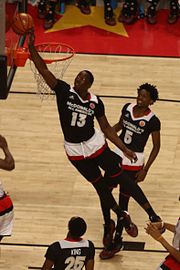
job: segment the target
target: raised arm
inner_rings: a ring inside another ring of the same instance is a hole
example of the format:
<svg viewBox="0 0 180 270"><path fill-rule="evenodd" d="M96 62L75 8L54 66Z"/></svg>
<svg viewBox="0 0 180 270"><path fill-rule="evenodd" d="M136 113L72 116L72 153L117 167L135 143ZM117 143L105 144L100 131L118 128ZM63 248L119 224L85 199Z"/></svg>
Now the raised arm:
<svg viewBox="0 0 180 270"><path fill-rule="evenodd" d="M15 164L14 159L11 153L10 153L6 139L2 136L0 134L0 148L3 150L5 157L4 159L0 158L0 169L3 169L9 171L13 170L15 168Z"/></svg>
<svg viewBox="0 0 180 270"><path fill-rule="evenodd" d="M119 120L113 127L113 128L117 134L122 128L122 122L123 116L121 115Z"/></svg>
<svg viewBox="0 0 180 270"><path fill-rule="evenodd" d="M130 150L126 147L118 136L114 128L110 126L110 125L105 115L97 119L99 124L102 131L106 137L107 138L115 145L120 149L123 151L124 155L132 161L136 160L137 157L136 156L134 152Z"/></svg>
<svg viewBox="0 0 180 270"><path fill-rule="evenodd" d="M34 45L35 38L34 33L35 32L30 32L29 35L28 42L28 46L31 58L31 59L34 63L37 69L44 79L49 87L53 90L57 83L57 80L55 76L54 76L52 72L50 72L46 64L37 51Z"/></svg>

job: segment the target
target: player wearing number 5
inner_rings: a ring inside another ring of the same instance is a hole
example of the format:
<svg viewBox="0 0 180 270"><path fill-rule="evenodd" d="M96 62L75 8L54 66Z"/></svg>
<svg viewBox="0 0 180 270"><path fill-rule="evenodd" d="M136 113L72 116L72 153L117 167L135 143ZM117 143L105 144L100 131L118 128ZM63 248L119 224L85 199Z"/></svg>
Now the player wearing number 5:
<svg viewBox="0 0 180 270"><path fill-rule="evenodd" d="M68 232L67 236L64 240L60 240L50 245L45 255L46 259L42 268L42 270L51 270L54 265L54 270L60 270L58 269L65 270L72 269L81 270L85 267L86 270L94 270L94 263L95 249L93 244L90 240L86 240L82 238L86 231L87 227L86 222L80 217L72 217L68 223Z"/></svg>
<svg viewBox="0 0 180 270"><path fill-rule="evenodd" d="M122 161L122 166L124 170L133 180L136 183L144 181L148 171L158 154L160 149L160 131L161 125L160 121L150 108L150 107L158 98L158 91L155 86L148 83L140 85L137 91L137 98L136 103L129 103L125 104L121 112L120 119L114 126L115 131L117 132L121 131L119 137L128 148L135 152L138 158L136 162L132 163L126 158L121 150L117 148L114 151L121 157ZM114 242L109 245L109 247L100 254L101 258L106 259L110 258L117 252L121 250L122 244L122 234L123 228L122 224L118 224L114 238ZM125 186L121 185L119 195L119 204L122 209L128 211L128 206L130 195ZM149 203L149 206L145 205L144 209L148 215L151 222L155 222L160 221L160 217L156 214ZM144 149L150 135L152 138L152 149L145 164ZM110 218L110 213L104 205L104 215Z"/></svg>

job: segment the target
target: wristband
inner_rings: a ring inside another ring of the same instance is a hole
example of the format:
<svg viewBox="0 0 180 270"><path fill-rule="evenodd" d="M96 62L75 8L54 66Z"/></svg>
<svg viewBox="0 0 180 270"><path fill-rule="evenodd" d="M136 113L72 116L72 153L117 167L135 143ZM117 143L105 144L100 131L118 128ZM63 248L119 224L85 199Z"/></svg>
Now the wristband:
<svg viewBox="0 0 180 270"><path fill-rule="evenodd" d="M164 223L165 222L161 221L161 229L164 229L165 228Z"/></svg>

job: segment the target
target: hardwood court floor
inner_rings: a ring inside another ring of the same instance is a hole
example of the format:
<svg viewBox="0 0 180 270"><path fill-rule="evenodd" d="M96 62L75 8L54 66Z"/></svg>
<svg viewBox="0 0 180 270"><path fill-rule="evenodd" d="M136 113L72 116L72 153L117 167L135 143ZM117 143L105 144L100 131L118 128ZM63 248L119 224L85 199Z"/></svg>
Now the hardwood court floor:
<svg viewBox="0 0 180 270"><path fill-rule="evenodd" d="M85 218L88 224L88 229L86 237L92 240L96 247L102 247L103 221L97 196L95 190L76 171L67 160L63 146L63 137L60 129L55 100L51 99L42 103L36 94L27 94L35 91L36 85L28 63L25 68L18 68L8 99L0 102L0 116L1 132L7 139L11 150L16 160L16 169L11 172L1 171L1 178L5 188L10 194L14 202L15 210L15 217L14 228L12 237L3 239L1 247L0 269L16 270L24 270L30 267L37 269L42 265L47 245L57 240L65 237L67 231L66 226L70 216L79 215ZM152 108L162 121L162 143L161 150L157 159L150 170L144 183L140 184L158 214L166 221L175 223L179 215L180 204L178 200L180 193L179 177L180 171L179 165L180 159L180 99L179 88L180 84L179 69L179 59L130 57L87 55L76 55L64 77L69 83L73 83L73 79L80 70L85 69L91 70L95 76L95 81L91 91L97 94L107 96L102 98L106 106L106 113L112 125L118 120L121 108L127 102L133 102L136 95L136 89L141 83L148 82L158 86L161 99L168 99L156 102ZM109 261L99 261L99 249L96 250L96 259L95 270L128 270L132 268L136 270L153 270L165 256L164 250L159 244L144 233L145 224L148 218L144 211L131 199L129 210L134 221L139 226L139 236L134 240L124 233L124 241L145 241L145 249L149 252L131 251L122 251ZM150 152L151 144L150 140L146 149L146 153ZM170 242L173 236L167 232L167 238ZM113 194L118 195L118 189Z"/></svg>

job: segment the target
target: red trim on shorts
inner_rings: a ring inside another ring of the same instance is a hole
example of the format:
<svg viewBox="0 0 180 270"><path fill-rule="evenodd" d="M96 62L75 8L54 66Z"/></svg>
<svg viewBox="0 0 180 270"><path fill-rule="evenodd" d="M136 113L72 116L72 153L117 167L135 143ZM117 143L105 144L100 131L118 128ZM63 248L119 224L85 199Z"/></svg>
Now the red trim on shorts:
<svg viewBox="0 0 180 270"><path fill-rule="evenodd" d="M99 176L94 180L91 181L90 179L90 183L95 183L99 181L101 178L102 180L102 175Z"/></svg>
<svg viewBox="0 0 180 270"><path fill-rule="evenodd" d="M168 255L163 263L163 264L169 268L169 269L174 270L179 270L180 268L180 264L175 258L170 255Z"/></svg>
<svg viewBox="0 0 180 270"><path fill-rule="evenodd" d="M122 167L124 170L131 171L138 171L142 169L144 167L142 166L132 166L126 165L122 165Z"/></svg>
<svg viewBox="0 0 180 270"><path fill-rule="evenodd" d="M110 176L110 178L114 178L120 175L121 175L122 171L123 173L123 169L122 169L120 164L120 171L119 172L115 174ZM111 183L111 185L108 185L109 189L117 188L118 184Z"/></svg>
<svg viewBox="0 0 180 270"><path fill-rule="evenodd" d="M108 146L106 142L103 146L94 153L88 157L85 158L83 155L79 156L70 156L66 153L69 160L77 160L90 159L94 158L98 156L104 152L104 151L107 147Z"/></svg>
<svg viewBox="0 0 180 270"><path fill-rule="evenodd" d="M121 174L123 170L121 169L119 170L121 171L115 174L110 176L110 178L114 178L120 175L121 175Z"/></svg>
<svg viewBox="0 0 180 270"><path fill-rule="evenodd" d="M13 209L13 204L10 198L6 193L5 195L2 195L4 196L0 198L0 215L2 215L9 212Z"/></svg>
<svg viewBox="0 0 180 270"><path fill-rule="evenodd" d="M90 156L89 155L88 159L94 158L98 156L103 153L106 148L108 147L107 143L106 142L103 146Z"/></svg>
<svg viewBox="0 0 180 270"><path fill-rule="evenodd" d="M70 156L66 153L69 160L81 160L85 159L84 156Z"/></svg>

